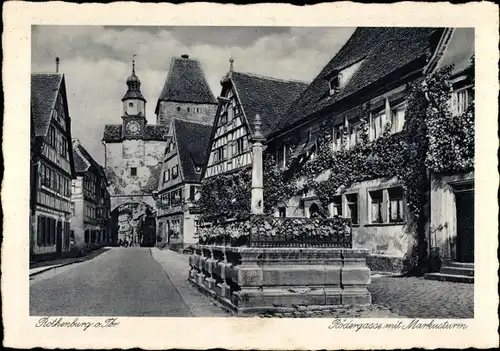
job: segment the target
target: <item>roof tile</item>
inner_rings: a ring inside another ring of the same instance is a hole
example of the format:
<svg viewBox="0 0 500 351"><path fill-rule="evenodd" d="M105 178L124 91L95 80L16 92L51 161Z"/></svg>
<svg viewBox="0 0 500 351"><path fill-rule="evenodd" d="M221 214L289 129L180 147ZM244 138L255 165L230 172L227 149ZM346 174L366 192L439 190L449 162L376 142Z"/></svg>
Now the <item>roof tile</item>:
<svg viewBox="0 0 500 351"><path fill-rule="evenodd" d="M209 141L211 134L212 126L208 124L204 124L178 119L174 119L173 124L177 145L180 165L182 169L182 173L185 181L191 181L200 182L201 172L196 172L196 167L202 167L205 160L206 153L209 146Z"/></svg>
<svg viewBox="0 0 500 351"><path fill-rule="evenodd" d="M291 103L309 86L304 82L284 80L269 77L265 77L246 73L232 72L231 79L237 92L239 99L251 128L252 132L256 114L260 115L262 122L262 130L265 136L269 135L272 131L276 120L282 119Z"/></svg>
<svg viewBox="0 0 500 351"><path fill-rule="evenodd" d="M313 114L331 106L349 96L358 92L403 67L418 60L422 60L422 69L425 62L426 51L431 48L435 34L439 34L442 29L428 28L411 28L407 27L389 28L374 28L364 27L357 29L346 43L305 90L296 101L291 104L289 109L282 119L278 121L275 127L275 131L285 129L291 125ZM328 77L335 70L340 70L360 61L364 60L362 64L341 90L333 96L329 95Z"/></svg>
<svg viewBox="0 0 500 351"><path fill-rule="evenodd" d="M49 73L33 73L31 76L31 105L32 117L34 120L34 132L37 137L41 136L45 137L47 133L50 124L52 113L58 94L61 83L63 78L63 74Z"/></svg>
<svg viewBox="0 0 500 351"><path fill-rule="evenodd" d="M210 104L216 104L217 102L209 86L199 60L187 58L172 58L170 67L165 84L158 101L169 101L186 102Z"/></svg>

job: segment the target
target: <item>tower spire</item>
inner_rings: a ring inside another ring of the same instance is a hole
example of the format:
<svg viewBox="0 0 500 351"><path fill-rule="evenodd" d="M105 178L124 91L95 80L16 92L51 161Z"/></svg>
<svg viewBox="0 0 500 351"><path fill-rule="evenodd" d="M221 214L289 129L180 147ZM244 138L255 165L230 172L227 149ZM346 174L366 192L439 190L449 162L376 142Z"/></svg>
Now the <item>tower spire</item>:
<svg viewBox="0 0 500 351"><path fill-rule="evenodd" d="M122 99L122 101L129 99L138 99L144 101L146 101L143 96L140 89L141 85L141 83L135 72L135 59L137 55L138 54L133 54L132 63L132 71L131 75L127 79L126 83L128 87L127 91L125 95Z"/></svg>
<svg viewBox="0 0 500 351"><path fill-rule="evenodd" d="M233 72L233 66L234 60L231 54L229 61L230 63L230 72Z"/></svg>

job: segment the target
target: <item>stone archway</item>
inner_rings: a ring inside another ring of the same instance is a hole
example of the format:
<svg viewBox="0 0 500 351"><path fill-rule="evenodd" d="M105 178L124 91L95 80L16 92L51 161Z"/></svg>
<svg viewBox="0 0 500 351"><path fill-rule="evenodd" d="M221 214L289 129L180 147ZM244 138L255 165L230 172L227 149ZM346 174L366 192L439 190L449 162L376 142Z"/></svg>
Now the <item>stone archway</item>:
<svg viewBox="0 0 500 351"><path fill-rule="evenodd" d="M112 234L112 239L113 245L118 245L125 244L132 246L144 246L151 247L155 246L156 240L156 224L155 209L145 202L139 201L130 201L119 205L114 208L111 213L111 222L110 227Z"/></svg>

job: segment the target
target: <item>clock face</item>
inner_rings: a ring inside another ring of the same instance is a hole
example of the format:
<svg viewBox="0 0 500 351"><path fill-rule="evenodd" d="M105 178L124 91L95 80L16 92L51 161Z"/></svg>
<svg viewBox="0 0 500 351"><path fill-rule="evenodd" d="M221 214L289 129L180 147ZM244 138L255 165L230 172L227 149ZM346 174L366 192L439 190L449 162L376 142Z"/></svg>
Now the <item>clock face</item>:
<svg viewBox="0 0 500 351"><path fill-rule="evenodd" d="M126 129L127 133L134 135L135 135L139 134L140 130L140 124L136 121L132 121L128 123L127 122Z"/></svg>

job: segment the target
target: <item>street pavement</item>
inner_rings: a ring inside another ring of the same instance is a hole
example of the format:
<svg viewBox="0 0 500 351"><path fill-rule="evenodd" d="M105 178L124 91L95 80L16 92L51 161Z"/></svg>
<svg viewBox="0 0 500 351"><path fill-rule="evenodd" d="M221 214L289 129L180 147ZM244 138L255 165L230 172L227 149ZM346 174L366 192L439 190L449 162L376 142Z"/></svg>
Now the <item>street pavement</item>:
<svg viewBox="0 0 500 351"><path fill-rule="evenodd" d="M59 268L33 277L30 281L30 315L35 316L167 316L171 317L192 316L191 312L161 266L153 259L149 248L113 248L90 260Z"/></svg>
<svg viewBox="0 0 500 351"><path fill-rule="evenodd" d="M458 283L442 281L427 280L423 278L413 277L405 277L401 278L395 277L373 277L369 289L372 295L372 303L388 307L393 313L410 318L474 318L474 284Z"/></svg>
<svg viewBox="0 0 500 351"><path fill-rule="evenodd" d="M111 248L86 261L56 268L30 277L30 316L160 316L171 317L184 316L207 317L226 317L231 315L212 300L199 292L187 280L189 268L187 256L168 250L160 250L156 248ZM373 275L369 289L372 295L372 306L333 309L329 311L314 312L305 310L297 311L290 315L280 314L271 317L344 317L357 318L361 317L382 318L386 317L427 318L474 318L474 284L469 284L437 281L414 277L403 278Z"/></svg>

